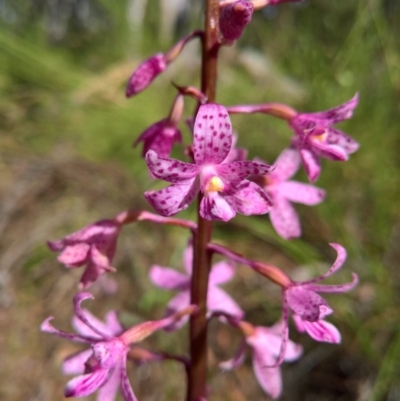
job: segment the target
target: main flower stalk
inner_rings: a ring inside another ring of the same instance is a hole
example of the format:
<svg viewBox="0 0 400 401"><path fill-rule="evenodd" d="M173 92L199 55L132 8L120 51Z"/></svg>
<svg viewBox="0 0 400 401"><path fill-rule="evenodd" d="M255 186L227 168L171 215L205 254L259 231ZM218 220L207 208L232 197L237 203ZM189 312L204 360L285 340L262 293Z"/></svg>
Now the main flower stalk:
<svg viewBox="0 0 400 401"><path fill-rule="evenodd" d="M211 260L211 255L207 250L207 246L211 239L212 229L212 221L203 219L200 215L200 206L202 195L200 192L198 203L198 228L197 233L194 237L193 269L191 287L191 302L199 307L198 313L190 317L190 358L191 362L188 373L187 401L197 401L205 397L207 377L207 320L206 316L207 296L207 292ZM209 102L214 102L216 93L217 69L217 59L219 46L218 42L219 0L206 0L204 39L202 43L202 75L201 87L202 91L207 98Z"/></svg>

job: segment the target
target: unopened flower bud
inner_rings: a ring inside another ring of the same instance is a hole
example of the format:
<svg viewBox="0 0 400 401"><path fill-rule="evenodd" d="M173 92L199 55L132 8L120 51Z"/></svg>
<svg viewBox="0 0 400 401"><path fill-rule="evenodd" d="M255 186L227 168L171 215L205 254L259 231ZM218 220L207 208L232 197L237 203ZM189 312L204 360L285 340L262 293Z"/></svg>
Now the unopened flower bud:
<svg viewBox="0 0 400 401"><path fill-rule="evenodd" d="M168 67L163 54L159 53L154 55L145 61L134 71L129 80L126 90L126 95L128 98L139 93L148 87L154 79Z"/></svg>
<svg viewBox="0 0 400 401"><path fill-rule="evenodd" d="M226 5L221 8L219 25L221 33L224 38L229 41L234 41L240 37L246 25L250 23L253 14L254 8L253 4L249 1L243 0L239 0L235 2Z"/></svg>

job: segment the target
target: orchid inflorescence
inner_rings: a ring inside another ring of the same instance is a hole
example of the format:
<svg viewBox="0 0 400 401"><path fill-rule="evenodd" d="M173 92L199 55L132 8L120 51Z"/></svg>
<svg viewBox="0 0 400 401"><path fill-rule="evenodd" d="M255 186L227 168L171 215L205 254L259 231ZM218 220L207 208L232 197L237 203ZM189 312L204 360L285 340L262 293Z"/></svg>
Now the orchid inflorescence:
<svg viewBox="0 0 400 401"><path fill-rule="evenodd" d="M343 162L359 147L356 142L332 125L351 117L358 101L357 95L341 105L323 112L303 113L281 103L224 106L215 102L218 50L221 46L230 45L239 39L255 10L289 0L206 0L205 29L195 31L185 37L165 53L158 53L145 60L131 75L125 92L128 98L146 89L177 58L188 42L198 38L202 44L202 88L174 85L178 91L168 116L151 125L137 138L135 145L143 143L142 155L145 159L151 178L166 181L170 185L158 190L148 190L144 195L157 214L143 210L128 210L118 213L114 218L98 221L57 241L48 241L49 249L59 253L57 260L68 268L85 267L73 303L75 312L72 322L77 334L59 330L50 323L52 316L42 322L42 331L88 345L88 349L67 358L63 365L63 373L76 375L65 387L65 396L81 397L97 392L98 401L114 401L119 388L125 401L137 400L128 379L128 361L145 362L171 360L184 364L187 375L187 401L206 400L209 394L207 383L207 322L215 318L239 332L244 339L231 360L219 362L223 370L232 370L244 361L246 347L251 349L255 375L262 389L274 399L282 393L281 363L300 359L303 347L289 340L290 317L297 330L320 342L339 343L342 338L337 328L324 319L334 311L318 293L344 293L354 288L358 280L356 273L350 282L337 285L319 284L340 269L346 259L346 250L339 244L330 244L337 254L336 260L326 274L307 281L294 281L281 269L265 262L249 259L212 240L212 221L228 222L238 213L246 216L268 214L278 235L287 240L301 236L300 220L291 202L315 205L323 201L326 195L324 190L313 185L321 173L321 157ZM82 301L94 298L88 290L93 284L117 271L112 265L119 237L125 225L142 221L186 228L190 234L183 258L184 273L155 264L149 269L149 279L156 287L177 292L168 304L163 318L123 328L116 311L109 311L103 323L81 306ZM246 320L238 301L219 287L233 278L237 265L243 265L280 287L282 291L282 317L271 327L254 326ZM230 113L263 113L286 120L294 135L272 166L259 159L246 160L247 150L236 147L237 137L233 132ZM189 323L189 355L174 355L161 351L150 351L136 344L158 330L173 332ZM185 148L186 161L171 158L170 154L175 145L184 141L179 126L183 117L187 95L199 101L195 114L187 120L192 140ZM190 206L196 199L198 203L196 222L172 217ZM311 184L291 180L302 164ZM226 259L212 265L211 260L216 253Z"/></svg>

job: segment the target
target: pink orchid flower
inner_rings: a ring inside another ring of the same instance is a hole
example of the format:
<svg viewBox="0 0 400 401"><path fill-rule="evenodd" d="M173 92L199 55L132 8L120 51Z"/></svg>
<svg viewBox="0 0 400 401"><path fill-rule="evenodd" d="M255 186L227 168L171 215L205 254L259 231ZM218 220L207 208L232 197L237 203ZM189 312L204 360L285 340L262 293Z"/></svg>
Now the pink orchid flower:
<svg viewBox="0 0 400 401"><path fill-rule="evenodd" d="M314 340L322 342L338 343L342 340L339 332L336 327L324 320L324 318L333 312L327 302L317 293L343 293L351 290L358 284L358 276L354 272L352 281L344 284L334 285L329 285L317 284L321 281L329 277L341 268L347 256L346 250L341 245L332 243L331 246L337 251L337 257L331 268L324 274L311 280L300 282L291 281L283 291L283 313L282 342L280 354L276 364L280 364L285 354L285 349L287 345L289 329L288 330L289 309L294 313L293 317L297 328L301 332L307 332Z"/></svg>
<svg viewBox="0 0 400 401"><path fill-rule="evenodd" d="M307 174L312 183L318 178L321 169L320 164L320 157L324 157L331 160L340 161L348 160L349 155L357 151L359 146L356 141L341 131L331 126L344 120L351 118L358 103L358 93L352 99L336 107L323 112L307 113L297 113L294 117L289 120L289 124L295 132L296 136L293 140L293 144L299 148L304 166Z"/></svg>
<svg viewBox="0 0 400 401"><path fill-rule="evenodd" d="M146 154L146 161L152 174L156 177L172 183L169 187L156 191L149 191L144 194L146 198L158 213L165 216L171 216L188 207L200 191L204 194L200 207L200 213L203 218L210 220L220 220L227 221L234 217L237 212L245 215L262 214L269 212L271 204L270 200L264 191L256 184L245 179L250 175L264 175L270 171L271 167L263 163L248 161L225 162L232 146L232 131L231 124L227 111L222 105L214 104L201 105L195 120L193 150L195 164L187 163L174 159L161 157L151 150Z"/></svg>
<svg viewBox="0 0 400 401"><path fill-rule="evenodd" d="M80 280L80 290L86 289L102 275L106 272L114 272L115 268L111 266L111 262L114 256L116 249L116 245L121 226L115 220L102 220L92 224L57 241L48 241L48 245L51 250L57 252L61 252L57 259L68 268L77 268L86 264L86 268Z"/></svg>
<svg viewBox="0 0 400 401"><path fill-rule="evenodd" d="M279 366L272 367L276 362L279 355L279 350L281 341L282 323L280 322L271 327L262 327L260 326L254 327L245 322L239 322L238 327L245 324L245 341L251 348L253 356L253 367L256 378L263 390L273 398L278 398L282 392L282 378L281 371ZM287 343L283 361L290 362L297 360L303 353L302 347L289 340ZM244 343L242 344L233 359L220 364L220 367L225 370L231 370L237 367L244 361L245 351Z"/></svg>
<svg viewBox="0 0 400 401"><path fill-rule="evenodd" d="M252 2L245 0L238 0L236 1L225 5L221 7L220 14L220 19L219 24L221 33L224 39L228 41L233 41L239 39L244 29L251 21L254 9L254 6Z"/></svg>
<svg viewBox="0 0 400 401"><path fill-rule="evenodd" d="M295 149L289 148L283 151L275 162L276 168L268 175L262 178L262 186L270 197L273 203L269 215L272 224L279 235L285 239L295 238L301 236L301 227L298 215L290 202L295 202L310 205L315 205L319 203L324 199L325 191L312 185L294 181L288 181L297 171L300 166L301 160L299 152Z"/></svg>
<svg viewBox="0 0 400 401"><path fill-rule="evenodd" d="M65 332L57 329L49 322L53 319L52 315L42 323L41 328L43 332L53 334L63 338L82 343L90 344L91 348L66 358L63 365L63 373L78 375L67 383L64 391L65 397L83 397L98 391L97 401L114 401L119 387L125 401L137 401L129 382L126 367L127 356L131 345L141 341L156 331L162 329L180 319L182 314L191 313L196 309L190 308L177 314L161 320L144 322L124 331L118 320L116 313L112 311L107 314L105 323L101 322L89 312L81 307L81 303L87 299L93 299L93 294L83 292L75 295L74 300L75 315L73 319L73 324L78 334Z"/></svg>
<svg viewBox="0 0 400 401"><path fill-rule="evenodd" d="M183 274L171 268L153 265L149 273L149 277L153 284L160 288L170 290L179 290L178 294L173 297L167 306L166 315L168 316L186 307L190 304L190 291L192 267L193 250L192 246L188 246L185 251L183 257L183 265L187 274ZM207 304L208 314L214 311L221 311L228 315L241 319L245 314L238 305L226 292L219 288L219 285L228 282L233 277L235 269L232 263L226 261L222 261L213 265L210 274L208 290ZM170 330L175 330L183 326L189 318L186 316L167 328Z"/></svg>

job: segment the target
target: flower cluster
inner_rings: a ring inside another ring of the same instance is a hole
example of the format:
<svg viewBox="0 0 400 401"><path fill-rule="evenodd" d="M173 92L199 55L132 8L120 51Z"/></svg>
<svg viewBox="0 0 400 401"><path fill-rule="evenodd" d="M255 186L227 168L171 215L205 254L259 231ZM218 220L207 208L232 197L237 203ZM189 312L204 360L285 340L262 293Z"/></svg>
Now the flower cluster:
<svg viewBox="0 0 400 401"><path fill-rule="evenodd" d="M68 268L85 267L78 287L80 291L87 290L93 284L107 278L116 271L113 264L118 238L126 224L148 222L188 229L190 236L183 258L184 273L155 263L149 268L148 277L157 288L176 292L165 308L164 318L146 321L129 328L123 328L115 311L108 312L103 323L80 305L84 300L94 298L89 292L78 292L74 298L74 316L72 322L76 333L61 331L51 324L52 316L42 323L42 331L76 342L86 344L88 348L67 358L63 365L63 373L77 376L66 383L65 397L84 397L97 391L97 401L114 401L119 388L125 401L136 401L128 376L128 362L173 361L183 363L187 377L187 401L206 401L208 395L207 376L207 337L209 320L217 318L220 323L240 332L243 341L234 358L219 365L226 370L234 369L244 361L246 347L252 351L254 373L262 389L275 399L283 392L280 365L284 362L294 362L302 356L303 348L289 339L289 321L291 316L297 330L320 342L340 343L341 336L337 328L324 319L334 311L318 293L344 293L354 288L358 281L357 274L348 284L324 285L319 283L340 270L347 256L346 251L341 245L331 244L338 256L327 273L307 281L294 281L279 267L245 257L224 246L212 242L213 221L228 222L238 213L247 216L268 214L277 234L287 241L301 236L301 224L292 202L313 205L321 203L326 197L325 190L313 185L321 173L321 158L345 162L358 148L357 142L336 128L335 124L351 117L358 102L358 95L337 107L323 112L301 113L287 105L278 103L226 106L215 102L216 67L219 47L231 44L240 38L256 10L271 5L276 5L290 0L208 0L206 10L206 30L189 33L166 52L154 54L137 67L129 79L126 91L126 97L135 96L144 90L173 63L190 40L200 39L202 46L202 87L173 85L178 91L167 116L152 124L137 137L134 145L143 144L142 152L151 180L159 179L168 183L163 189L148 189L143 195L157 213L141 210L129 210L118 213L115 218L97 221L57 241L48 241L49 249L59 253L58 260ZM272 166L258 158L247 160L248 149L235 146L241 137L233 131L230 113L263 113L285 120L294 134ZM245 319L245 312L240 306L240 294L227 294L220 286L231 280L238 265L244 265L261 278L265 278L282 289L282 317L271 327L255 326ZM146 350L137 344L159 329L172 334L185 324L189 324L190 356L171 354L162 350ZM197 101L196 112L187 118L190 138L180 159L170 157L172 151L176 154L185 137L179 125L185 118L185 99L188 95ZM171 217L192 205L197 199L197 221ZM302 164L311 184L292 180ZM225 258L214 263L215 254Z"/></svg>

